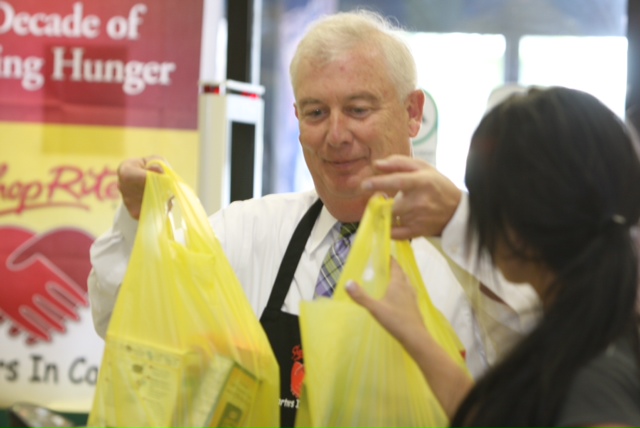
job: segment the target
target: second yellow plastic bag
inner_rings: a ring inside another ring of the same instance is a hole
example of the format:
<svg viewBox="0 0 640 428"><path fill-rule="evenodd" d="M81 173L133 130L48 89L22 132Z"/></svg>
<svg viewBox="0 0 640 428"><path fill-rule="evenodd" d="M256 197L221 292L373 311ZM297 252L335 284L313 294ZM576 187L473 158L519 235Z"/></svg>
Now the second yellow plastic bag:
<svg viewBox="0 0 640 428"><path fill-rule="evenodd" d="M241 286L212 230L202 206L193 192L167 165L161 164L165 174L148 173L140 220L131 258L110 322L92 410L89 416L88 426L277 426L279 422L279 368L267 338L243 291ZM177 239L176 230L184 231L184 236Z"/></svg>
<svg viewBox="0 0 640 428"><path fill-rule="evenodd" d="M449 323L435 307L427 294L410 245L408 241L392 241L390 237L392 201L375 195L369 202L333 297L302 303L300 320L306 372L296 426L365 426L369 427L448 426L449 421L414 360L406 352L398 342L364 309L351 300L343 287L348 279L357 280L368 293L377 298L382 297L388 285L391 255L396 258L417 291L418 302L427 327L438 342L466 371L463 346Z"/></svg>

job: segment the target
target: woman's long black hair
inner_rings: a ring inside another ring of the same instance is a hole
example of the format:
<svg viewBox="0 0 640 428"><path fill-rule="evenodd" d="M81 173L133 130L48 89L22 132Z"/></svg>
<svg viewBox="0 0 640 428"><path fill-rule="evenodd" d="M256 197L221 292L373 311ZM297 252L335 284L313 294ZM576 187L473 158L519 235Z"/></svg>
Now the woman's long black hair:
<svg viewBox="0 0 640 428"><path fill-rule="evenodd" d="M510 354L483 377L464 401L453 420L452 425L506 426L551 426L557 420L569 387L577 371L619 337L631 330L637 339L636 301L638 284L638 260L630 232L640 216L640 164L626 127L608 108L591 95L567 88L531 89L527 94L516 95L496 107L484 117L473 136L468 156L465 182L469 192L471 229L478 233L480 249L493 255L498 241L506 242L514 256L534 260L556 274L555 281L549 289L542 321ZM518 241L508 239L514 235L506 231L515 232Z"/></svg>

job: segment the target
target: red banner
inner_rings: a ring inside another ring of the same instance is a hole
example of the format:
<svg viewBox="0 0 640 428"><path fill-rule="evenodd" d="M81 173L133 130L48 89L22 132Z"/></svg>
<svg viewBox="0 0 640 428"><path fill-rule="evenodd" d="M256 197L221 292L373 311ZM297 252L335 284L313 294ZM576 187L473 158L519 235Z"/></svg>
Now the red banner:
<svg viewBox="0 0 640 428"><path fill-rule="evenodd" d="M11 121L68 124L108 125L184 129L197 129L197 107L199 63L201 36L202 0L167 0L145 3L129 0L89 1L58 0L54 1L30 0L0 0L0 120Z"/></svg>

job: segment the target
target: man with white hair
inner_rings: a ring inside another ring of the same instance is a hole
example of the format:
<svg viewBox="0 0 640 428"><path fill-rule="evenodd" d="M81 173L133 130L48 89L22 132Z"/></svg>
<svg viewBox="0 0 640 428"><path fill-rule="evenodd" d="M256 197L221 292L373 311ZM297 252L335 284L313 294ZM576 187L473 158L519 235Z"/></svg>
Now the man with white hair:
<svg viewBox="0 0 640 428"><path fill-rule="evenodd" d="M280 365L282 425L293 426L296 406L287 406L282 403L295 403L298 397L297 379L291 376L294 353L300 351L299 303L316 297L316 284L325 255L340 237L341 224L360 222L372 192L367 187L367 178L393 171L404 183L402 198L396 198L394 213L396 220L392 234L395 239L412 239L412 246L432 300L452 324L467 350L467 363L473 375L483 372L501 350L495 343L506 343L526 329L527 321L517 313L530 302L528 294L520 289L512 289L491 272L482 279L486 293L468 294L473 278L423 236L442 236L443 245L457 262L471 268L464 248L466 224L466 199L462 191L427 163L412 158L411 140L420 130L425 95L417 86L416 64L408 48L396 34L398 29L373 12L359 11L328 16L316 22L301 41L291 62L290 73L295 98L294 113L299 122L299 141L315 187L313 191L290 194L277 194L233 203L211 216L210 222L224 250L269 338ZM96 330L104 336L134 241L149 158L125 160L118 169L119 186L126 209L120 209L111 230L96 241L91 252L93 269L89 279L89 291Z"/></svg>

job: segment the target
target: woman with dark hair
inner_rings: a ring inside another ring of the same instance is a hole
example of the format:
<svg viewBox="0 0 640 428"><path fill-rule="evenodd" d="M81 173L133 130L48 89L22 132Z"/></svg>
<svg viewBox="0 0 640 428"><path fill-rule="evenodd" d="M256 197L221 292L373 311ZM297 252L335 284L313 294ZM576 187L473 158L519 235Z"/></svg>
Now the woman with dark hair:
<svg viewBox="0 0 640 428"><path fill-rule="evenodd" d="M640 163L627 129L614 113L592 96L574 89L559 88L533 89L524 94L516 94L491 110L482 120L472 137L465 175L470 211L469 225L481 251L489 254L495 266L512 282L531 284L543 302L544 317L528 336L473 385L432 339L418 312L413 291L398 265L392 262L392 280L384 299L374 300L353 282L347 286L350 296L364 307L401 342L418 364L454 425L498 426L615 425L640 426L640 352L637 309L638 259L632 232L640 217ZM394 176L372 178L365 186L377 190L391 190ZM406 175L415 161L398 157L386 160Z"/></svg>

